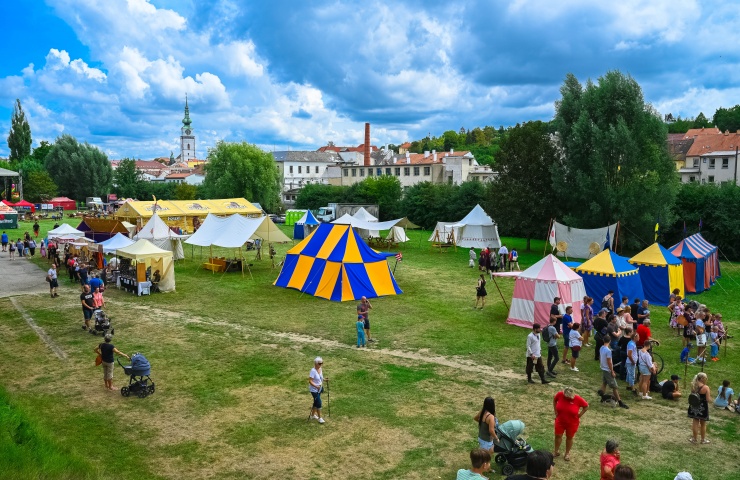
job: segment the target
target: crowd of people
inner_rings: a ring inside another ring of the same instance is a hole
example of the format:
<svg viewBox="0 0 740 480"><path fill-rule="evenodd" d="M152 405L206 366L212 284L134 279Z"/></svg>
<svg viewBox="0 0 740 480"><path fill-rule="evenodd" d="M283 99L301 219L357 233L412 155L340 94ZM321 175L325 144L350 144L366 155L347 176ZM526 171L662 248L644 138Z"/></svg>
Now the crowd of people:
<svg viewBox="0 0 740 480"><path fill-rule="evenodd" d="M472 269L477 264L480 271L489 274L493 272L511 270L520 270L518 251L513 247L510 252L507 246L504 243L497 252L487 247L480 250L480 254L476 254L475 248L471 247L469 253L469 265Z"/></svg>
<svg viewBox="0 0 740 480"><path fill-rule="evenodd" d="M38 245L35 239L31 236L29 232L25 232L22 238L19 238L15 241L9 237L6 231L3 231L0 237L0 243L3 252L9 252L9 260L13 260L17 257L21 258L25 257L30 258L35 256ZM37 237L38 235L38 231L34 230Z"/></svg>

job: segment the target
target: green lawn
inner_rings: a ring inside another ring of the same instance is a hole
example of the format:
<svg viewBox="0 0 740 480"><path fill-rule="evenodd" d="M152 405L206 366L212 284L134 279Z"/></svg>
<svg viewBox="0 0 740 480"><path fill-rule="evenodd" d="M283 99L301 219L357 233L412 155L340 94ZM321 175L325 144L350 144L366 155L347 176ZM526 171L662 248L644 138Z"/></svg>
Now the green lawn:
<svg viewBox="0 0 740 480"><path fill-rule="evenodd" d="M114 344L125 353L141 351L151 360L158 392L146 399L126 398L103 391L100 367L94 367L96 339L80 330L81 316L76 289L63 278L60 299L28 295L15 299L69 356L59 361L28 327L8 299L1 299L0 383L8 393L0 399L30 423L46 445L52 468L34 470L35 460L20 456L8 478L66 478L108 478L349 478L353 479L454 478L457 469L468 466L468 451L477 445L473 417L486 395L494 395L500 420L521 419L528 425L524 435L535 448L552 449L552 394L570 384L592 404L577 436L571 463L558 462L555 479L597 478L598 456L607 438L620 439L623 462L636 466L640 480L672 478L678 470L690 470L695 478L736 479L740 456L736 447L740 416L713 410L708 434L714 445L704 448L687 443L690 427L685 403L629 401L630 411L603 407L595 401L600 375L588 348L579 362L581 373L563 372L551 386L527 385L524 373L525 329L506 325L506 308L492 283L485 310L473 310L477 269L468 269L466 249L441 253L429 249L428 232L408 232L411 241L400 249L405 254L395 273L403 295L372 300L373 335L380 341L366 350L355 349L355 303L333 303L272 286L278 272L249 252L252 275L216 274L199 269L201 250L186 248L187 259L176 264L177 292L138 298L112 289L105 295L116 332ZM326 425L305 422L311 402L305 383L315 355L322 355L331 381L331 414ZM731 329L738 324L740 267L724 263L720 285L697 298L722 313ZM677 359L681 342L668 331L667 311L656 314L654 334L663 341L660 351L666 360L665 375L684 372ZM730 343L720 362L705 365L713 391L725 377L740 385L735 344ZM524 252L524 240L504 239L519 250L523 269L542 258L543 241L533 241L533 252ZM513 280L497 281L508 303L511 297ZM124 382L122 369L116 369L114 385ZM44 221L42 234L54 223ZM280 256L290 245L278 246ZM23 222L21 231L32 229Z"/></svg>

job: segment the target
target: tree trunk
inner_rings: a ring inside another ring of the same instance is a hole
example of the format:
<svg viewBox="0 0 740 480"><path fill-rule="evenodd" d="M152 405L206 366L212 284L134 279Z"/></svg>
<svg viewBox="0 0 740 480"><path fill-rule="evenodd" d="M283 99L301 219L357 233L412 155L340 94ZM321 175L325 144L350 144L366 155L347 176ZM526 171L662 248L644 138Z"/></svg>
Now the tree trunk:
<svg viewBox="0 0 740 480"><path fill-rule="evenodd" d="M528 237L526 239L526 251L531 251L531 239L532 238Z"/></svg>

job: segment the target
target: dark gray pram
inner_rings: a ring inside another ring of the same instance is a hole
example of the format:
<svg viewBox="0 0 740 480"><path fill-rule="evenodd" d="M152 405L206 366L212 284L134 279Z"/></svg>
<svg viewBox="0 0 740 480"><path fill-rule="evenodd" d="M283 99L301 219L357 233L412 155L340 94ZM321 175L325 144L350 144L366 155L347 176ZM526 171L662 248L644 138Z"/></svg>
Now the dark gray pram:
<svg viewBox="0 0 740 480"><path fill-rule="evenodd" d="M121 393L125 398L135 393L139 398L143 398L150 394L153 394L155 390L155 385L150 376L151 367L149 361L141 354L138 352L131 356L131 365L122 365L119 357L118 362L124 370L124 373L130 377L129 385L121 388Z"/></svg>
<svg viewBox="0 0 740 480"><path fill-rule="evenodd" d="M111 320L102 309L96 309L94 312L94 327L89 329L89 332L94 335L100 333L104 336L109 333L112 335L114 334L114 330L111 325L110 320Z"/></svg>
<svg viewBox="0 0 740 480"><path fill-rule="evenodd" d="M526 425L520 420L511 420L501 424L496 427L496 433L498 437L498 442L494 442L495 463L502 466L502 475L507 476L513 474L515 469L526 466L527 456L533 449L524 439L520 437Z"/></svg>

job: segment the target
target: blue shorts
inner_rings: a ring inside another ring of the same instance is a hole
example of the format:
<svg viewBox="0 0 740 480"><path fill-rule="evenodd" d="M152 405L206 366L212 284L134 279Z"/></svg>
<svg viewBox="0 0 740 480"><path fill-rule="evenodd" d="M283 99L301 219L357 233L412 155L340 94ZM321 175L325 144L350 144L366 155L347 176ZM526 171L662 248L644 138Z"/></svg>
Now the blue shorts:
<svg viewBox="0 0 740 480"><path fill-rule="evenodd" d="M570 339L567 335L563 337L564 342L564 346L567 348L571 347L570 346Z"/></svg>
<svg viewBox="0 0 740 480"><path fill-rule="evenodd" d="M321 391L323 391L323 387L320 392L310 392L313 398L313 408L320 409L322 408Z"/></svg>
<svg viewBox="0 0 740 480"><path fill-rule="evenodd" d="M634 386L635 380L635 370L636 366L628 363L626 365L626 380L629 387Z"/></svg>
<svg viewBox="0 0 740 480"><path fill-rule="evenodd" d="M92 310L85 308L83 311L84 318L85 320L89 320L92 318L93 312Z"/></svg>
<svg viewBox="0 0 740 480"><path fill-rule="evenodd" d="M646 365L641 364L640 363L638 367L639 369L640 375L645 376L649 376L651 375L651 371L650 370Z"/></svg>
<svg viewBox="0 0 740 480"><path fill-rule="evenodd" d="M493 441L486 441L478 437L478 440L480 448L485 449L483 450L490 451L493 447Z"/></svg>

